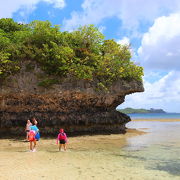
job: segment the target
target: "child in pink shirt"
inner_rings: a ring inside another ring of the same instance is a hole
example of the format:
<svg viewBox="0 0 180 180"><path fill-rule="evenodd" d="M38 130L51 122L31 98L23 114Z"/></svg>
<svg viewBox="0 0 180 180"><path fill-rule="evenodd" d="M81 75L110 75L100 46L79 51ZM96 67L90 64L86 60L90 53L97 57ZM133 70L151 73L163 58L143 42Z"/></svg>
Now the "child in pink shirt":
<svg viewBox="0 0 180 180"><path fill-rule="evenodd" d="M64 151L66 151L67 147L66 149L67 137L67 136L65 132L64 133L64 129L60 129L57 139L57 145L59 142L59 151L62 151L62 145L64 149Z"/></svg>

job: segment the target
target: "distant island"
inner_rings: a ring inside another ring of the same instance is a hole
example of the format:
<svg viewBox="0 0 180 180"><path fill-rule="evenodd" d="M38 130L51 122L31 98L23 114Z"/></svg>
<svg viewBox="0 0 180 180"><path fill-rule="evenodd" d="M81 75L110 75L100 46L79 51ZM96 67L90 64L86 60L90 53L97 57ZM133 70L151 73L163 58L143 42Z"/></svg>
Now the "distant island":
<svg viewBox="0 0 180 180"><path fill-rule="evenodd" d="M139 109L130 108L126 108L124 109L116 109L119 111L126 114L139 113L167 113L162 109L158 109L150 108L149 110L147 109L141 109L143 108Z"/></svg>

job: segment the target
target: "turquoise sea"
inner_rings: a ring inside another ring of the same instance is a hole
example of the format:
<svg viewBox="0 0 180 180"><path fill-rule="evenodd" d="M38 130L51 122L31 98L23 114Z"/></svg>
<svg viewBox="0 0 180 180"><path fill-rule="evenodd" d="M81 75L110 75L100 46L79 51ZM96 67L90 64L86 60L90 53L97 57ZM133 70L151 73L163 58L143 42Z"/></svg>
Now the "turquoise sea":
<svg viewBox="0 0 180 180"><path fill-rule="evenodd" d="M131 113L133 114L127 114L133 119L180 119L180 113Z"/></svg>

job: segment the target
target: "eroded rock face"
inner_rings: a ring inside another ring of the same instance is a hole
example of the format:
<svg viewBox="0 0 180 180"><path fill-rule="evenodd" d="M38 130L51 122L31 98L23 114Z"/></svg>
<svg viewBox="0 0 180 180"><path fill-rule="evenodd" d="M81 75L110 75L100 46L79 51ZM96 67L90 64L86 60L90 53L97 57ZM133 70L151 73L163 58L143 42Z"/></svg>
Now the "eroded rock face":
<svg viewBox="0 0 180 180"><path fill-rule="evenodd" d="M54 85L50 88L39 87L38 83L43 76L43 72L36 66L33 72L27 72L22 67L21 72L12 77L10 77L4 82L0 84L0 135L11 134L23 135L25 126L27 119L34 117L38 120L38 127L40 128L41 134L50 135L57 134L59 129L60 128L64 128L69 135L89 134L112 133L125 133L125 124L130 121L130 117L115 110L118 105L124 102L125 95L137 92L141 92L144 90L141 82L132 81L128 82L121 80L114 83L110 89L110 93L96 92L94 86L93 82L72 80L72 79L59 80L58 84Z"/></svg>

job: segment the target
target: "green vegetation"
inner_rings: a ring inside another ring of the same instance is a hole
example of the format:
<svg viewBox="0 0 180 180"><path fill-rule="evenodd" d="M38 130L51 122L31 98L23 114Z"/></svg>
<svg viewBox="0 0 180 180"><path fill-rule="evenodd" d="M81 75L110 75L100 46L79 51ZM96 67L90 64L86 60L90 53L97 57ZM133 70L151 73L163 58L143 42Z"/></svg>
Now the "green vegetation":
<svg viewBox="0 0 180 180"><path fill-rule="evenodd" d="M44 80L38 83L38 86L46 87L50 87L54 84L58 83L58 80L54 79L44 79Z"/></svg>
<svg viewBox="0 0 180 180"><path fill-rule="evenodd" d="M5 79L6 77L15 73L21 68L19 64L21 62L29 60L34 61L40 65L42 69L49 75L54 75L54 77L71 77L79 79L83 79L91 81L95 80L100 89L106 89L115 81L120 78L127 80L133 80L133 79L141 81L143 74L143 68L136 65L130 61L131 58L130 47L118 44L113 39L109 40L105 40L103 35L97 28L92 25L84 26L72 32L61 32L59 26L54 26L48 21L34 21L28 24L19 24L13 21L13 19L4 19L0 19L0 79ZM26 69L30 71L34 69L29 65ZM47 83L47 80L42 83L40 85ZM48 81L51 85L52 82ZM54 80L53 83L57 83Z"/></svg>
<svg viewBox="0 0 180 180"><path fill-rule="evenodd" d="M123 109L116 109L119 111L126 114L139 113L166 113L164 110L160 109L155 109L151 108L150 110L144 109L136 109L130 108L127 108Z"/></svg>

